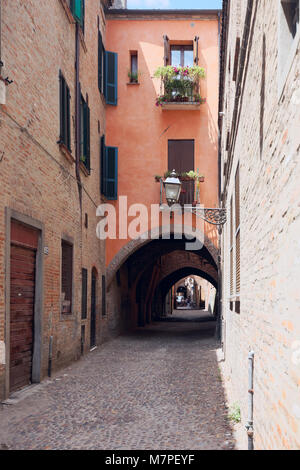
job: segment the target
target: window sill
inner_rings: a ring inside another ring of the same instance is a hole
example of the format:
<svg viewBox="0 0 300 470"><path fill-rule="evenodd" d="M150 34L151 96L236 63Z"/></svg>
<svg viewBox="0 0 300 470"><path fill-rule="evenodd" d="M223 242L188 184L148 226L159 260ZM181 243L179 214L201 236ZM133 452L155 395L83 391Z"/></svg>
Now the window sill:
<svg viewBox="0 0 300 470"><path fill-rule="evenodd" d="M81 160L80 163L80 169L83 173L85 176L89 176L90 174L90 169L89 171Z"/></svg>
<svg viewBox="0 0 300 470"><path fill-rule="evenodd" d="M73 312L69 313L65 313L61 312L60 317L60 321L74 321L75 319L76 318L74 313Z"/></svg>
<svg viewBox="0 0 300 470"><path fill-rule="evenodd" d="M65 144L61 143L59 143L59 146L60 150L67 160L71 163L75 163L75 160L71 152L66 146Z"/></svg>
<svg viewBox="0 0 300 470"><path fill-rule="evenodd" d="M166 102L161 105L162 110L170 111L177 110L197 111L200 110L200 103L198 102Z"/></svg>
<svg viewBox="0 0 300 470"><path fill-rule="evenodd" d="M127 82L127 85L130 85L128 86L132 85L136 85L140 86L140 82Z"/></svg>

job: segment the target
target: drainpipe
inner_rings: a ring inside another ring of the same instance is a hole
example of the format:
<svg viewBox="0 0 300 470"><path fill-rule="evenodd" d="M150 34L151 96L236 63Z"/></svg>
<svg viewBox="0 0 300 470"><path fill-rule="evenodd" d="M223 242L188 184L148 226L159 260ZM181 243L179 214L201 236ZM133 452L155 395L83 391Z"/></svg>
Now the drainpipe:
<svg viewBox="0 0 300 470"><path fill-rule="evenodd" d="M1 29L2 23L2 1L0 0L0 77L1 75L3 65L2 58L2 33Z"/></svg>
<svg viewBox="0 0 300 470"><path fill-rule="evenodd" d="M254 368L254 353L255 352L251 351L248 356L248 377L249 381L248 400L248 421L246 426L248 437L248 450L254 450L254 439L253 412L253 406L254 388L253 384L254 382L253 378Z"/></svg>
<svg viewBox="0 0 300 470"><path fill-rule="evenodd" d="M76 130L75 134L76 146L75 154L76 158L76 175L78 187L80 203L80 207L82 207L82 187L80 173L80 142L81 134L80 111L81 92L80 87L80 31L79 29L80 27L78 22L76 22L76 83L75 87L76 89L76 103L75 122L75 126Z"/></svg>
<svg viewBox="0 0 300 470"><path fill-rule="evenodd" d="M48 377L51 378L52 374L52 367L53 349L53 336L51 336L49 342L49 351L48 368Z"/></svg>

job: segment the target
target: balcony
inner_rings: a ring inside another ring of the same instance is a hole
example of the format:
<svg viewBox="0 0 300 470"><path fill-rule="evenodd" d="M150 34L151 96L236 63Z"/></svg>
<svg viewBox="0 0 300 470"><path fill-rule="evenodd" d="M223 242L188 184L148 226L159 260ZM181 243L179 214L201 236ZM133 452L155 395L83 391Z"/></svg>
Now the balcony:
<svg viewBox="0 0 300 470"><path fill-rule="evenodd" d="M189 177L185 174L179 176L182 185L181 187L181 191L178 203L180 206L190 205L194 206L196 203L200 203L200 188L199 184L204 183L205 179L204 176L199 175L196 179ZM164 203L165 199L163 184L163 180L159 176L156 180L161 182L160 193L160 204ZM169 173L168 171L165 176Z"/></svg>
<svg viewBox="0 0 300 470"><path fill-rule="evenodd" d="M204 69L197 66L189 67L177 67L167 66L165 67L161 67L156 71L154 76L161 79L160 95L157 97L156 106L160 106L165 110L199 110L201 105L206 101L200 96L200 79L204 77L205 75Z"/></svg>

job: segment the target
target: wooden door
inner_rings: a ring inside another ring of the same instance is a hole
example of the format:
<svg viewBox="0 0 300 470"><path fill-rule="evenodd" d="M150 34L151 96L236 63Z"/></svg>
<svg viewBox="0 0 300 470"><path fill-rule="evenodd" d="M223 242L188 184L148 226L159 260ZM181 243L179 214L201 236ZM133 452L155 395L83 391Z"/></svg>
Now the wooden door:
<svg viewBox="0 0 300 470"><path fill-rule="evenodd" d="M34 335L35 288L36 284L36 257L38 242L39 232L17 222L13 221L11 225L11 243L10 266L10 391L12 392L30 384L32 377L32 366Z"/></svg>
<svg viewBox="0 0 300 470"><path fill-rule="evenodd" d="M15 391L31 383L32 367L33 341L34 304L35 298L35 277L36 255L35 250L28 248L24 248L20 246L11 245L11 287L10 303L10 390Z"/></svg>
<svg viewBox="0 0 300 470"><path fill-rule="evenodd" d="M194 169L194 140L169 140L168 145L168 168L171 172L174 168L178 174L186 173ZM180 204L192 204L194 200L194 192L195 186L193 180L188 181L182 181L182 192L179 200Z"/></svg>

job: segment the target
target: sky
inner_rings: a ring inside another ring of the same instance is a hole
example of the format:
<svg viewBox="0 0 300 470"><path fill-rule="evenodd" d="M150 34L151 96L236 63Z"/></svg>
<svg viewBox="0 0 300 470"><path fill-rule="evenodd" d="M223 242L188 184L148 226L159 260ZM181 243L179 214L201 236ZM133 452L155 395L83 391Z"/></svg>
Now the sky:
<svg viewBox="0 0 300 470"><path fill-rule="evenodd" d="M147 9L222 9L222 0L128 0L127 8L132 9L140 9L138 8Z"/></svg>

